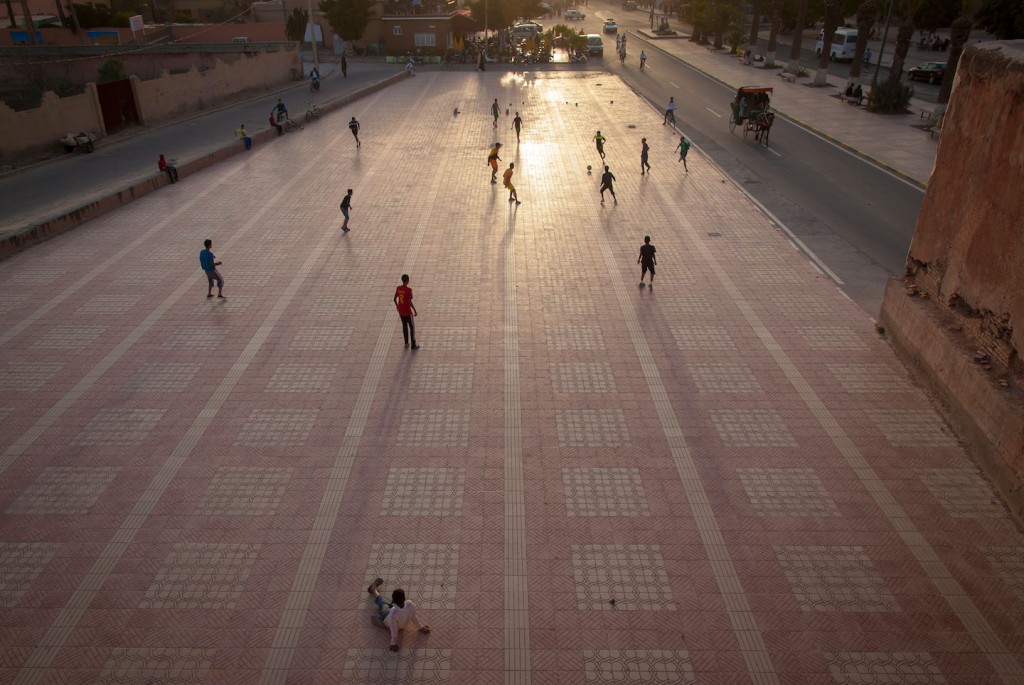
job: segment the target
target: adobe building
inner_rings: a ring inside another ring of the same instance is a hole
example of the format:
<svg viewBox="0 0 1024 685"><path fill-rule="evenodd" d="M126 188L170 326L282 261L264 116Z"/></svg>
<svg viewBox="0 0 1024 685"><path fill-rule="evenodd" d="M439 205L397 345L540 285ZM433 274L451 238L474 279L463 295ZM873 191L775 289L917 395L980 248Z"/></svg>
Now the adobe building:
<svg viewBox="0 0 1024 685"><path fill-rule="evenodd" d="M908 257L905 278L888 283L879 319L897 352L938 399L944 414L1020 520L1024 507L1024 294L1024 128L1021 124L1021 105L1024 101L1024 40L972 44L962 54L941 134L934 171L929 182Z"/></svg>

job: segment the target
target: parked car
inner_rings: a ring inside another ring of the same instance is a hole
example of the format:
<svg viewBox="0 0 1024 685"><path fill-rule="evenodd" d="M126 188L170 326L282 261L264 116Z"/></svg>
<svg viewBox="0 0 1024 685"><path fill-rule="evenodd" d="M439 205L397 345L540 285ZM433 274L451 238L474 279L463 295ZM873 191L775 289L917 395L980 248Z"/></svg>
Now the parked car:
<svg viewBox="0 0 1024 685"><path fill-rule="evenodd" d="M910 69L907 76L911 80L925 80L932 84L938 84L943 80L946 67L946 62L926 62Z"/></svg>
<svg viewBox="0 0 1024 685"><path fill-rule="evenodd" d="M637 9L637 3L633 0L626 0L623 5L623 8L628 11L633 11Z"/></svg>
<svg viewBox="0 0 1024 685"><path fill-rule="evenodd" d="M603 27L603 32L607 34L613 34L617 33L617 25L615 21L611 19L609 19L604 22Z"/></svg>
<svg viewBox="0 0 1024 685"><path fill-rule="evenodd" d="M586 38L587 40L587 51L589 55L603 56L603 40L599 34L587 34Z"/></svg>
<svg viewBox="0 0 1024 685"><path fill-rule="evenodd" d="M526 22L515 25L512 29L512 33L515 38L530 38L535 37L543 33L543 26L535 22Z"/></svg>
<svg viewBox="0 0 1024 685"><path fill-rule="evenodd" d="M585 19L585 14L577 9L572 8L565 11L564 18L570 20L580 20Z"/></svg>

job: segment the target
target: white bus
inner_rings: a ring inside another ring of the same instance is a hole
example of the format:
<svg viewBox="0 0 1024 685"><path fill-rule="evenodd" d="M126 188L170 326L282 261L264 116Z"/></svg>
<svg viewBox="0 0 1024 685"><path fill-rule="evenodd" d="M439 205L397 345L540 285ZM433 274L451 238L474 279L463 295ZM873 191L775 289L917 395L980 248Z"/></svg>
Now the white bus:
<svg viewBox="0 0 1024 685"><path fill-rule="evenodd" d="M857 29L837 28L834 34L829 53L831 61L848 60L853 60L855 52L858 34ZM824 38L824 30L821 30L816 43L815 52L820 57L822 53Z"/></svg>

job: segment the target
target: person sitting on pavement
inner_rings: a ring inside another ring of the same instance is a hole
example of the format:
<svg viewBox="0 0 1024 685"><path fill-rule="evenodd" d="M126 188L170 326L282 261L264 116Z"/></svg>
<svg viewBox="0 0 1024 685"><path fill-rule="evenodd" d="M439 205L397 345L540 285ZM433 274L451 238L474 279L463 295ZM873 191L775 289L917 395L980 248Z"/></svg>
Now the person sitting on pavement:
<svg viewBox="0 0 1024 685"><path fill-rule="evenodd" d="M243 141L246 150L252 149L252 138L248 136L245 127L242 123L239 128L235 130L236 138Z"/></svg>
<svg viewBox="0 0 1024 685"><path fill-rule="evenodd" d="M271 126L275 128L279 136L283 135L284 131L283 127L275 116L274 112L272 112L269 117L269 122Z"/></svg>
<svg viewBox="0 0 1024 685"><path fill-rule="evenodd" d="M379 621L378 625L389 629L391 635L390 650L394 652L399 652L399 635L408 624L417 627L420 633L427 634L431 632L429 625L423 624L417 617L414 603L406 598L405 592L401 588L393 590L390 603L386 602L380 595L378 589L384 582L382 578L376 578L368 588L368 592L371 596L376 610L374 618Z"/></svg>
<svg viewBox="0 0 1024 685"><path fill-rule="evenodd" d="M847 99L852 99L854 91L854 83L850 82L847 86L844 92L843 96Z"/></svg>
<svg viewBox="0 0 1024 685"><path fill-rule="evenodd" d="M158 161L158 168L163 172L168 174L171 183L176 183L178 180L178 172L175 166L167 161L164 154L160 154Z"/></svg>
<svg viewBox="0 0 1024 685"><path fill-rule="evenodd" d="M857 84L853 91L852 99L856 105L861 105L864 97L863 90L860 84Z"/></svg>

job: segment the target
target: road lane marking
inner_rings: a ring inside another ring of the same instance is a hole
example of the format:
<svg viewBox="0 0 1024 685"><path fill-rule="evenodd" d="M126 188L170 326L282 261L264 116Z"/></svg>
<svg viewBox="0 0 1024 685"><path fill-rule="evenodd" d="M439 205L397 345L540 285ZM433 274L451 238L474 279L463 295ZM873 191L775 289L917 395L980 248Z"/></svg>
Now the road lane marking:
<svg viewBox="0 0 1024 685"><path fill-rule="evenodd" d="M706 110L710 112L714 115L719 118L722 118L722 115L719 114L710 108L709 107L705 107Z"/></svg>
<svg viewBox="0 0 1024 685"><path fill-rule="evenodd" d="M679 86L673 82L669 82L669 86L670 85L674 88L679 89Z"/></svg>
<svg viewBox="0 0 1024 685"><path fill-rule="evenodd" d="M775 155L780 158L782 157L781 155L774 150L770 148L766 148L768 152L769 152Z"/></svg>

